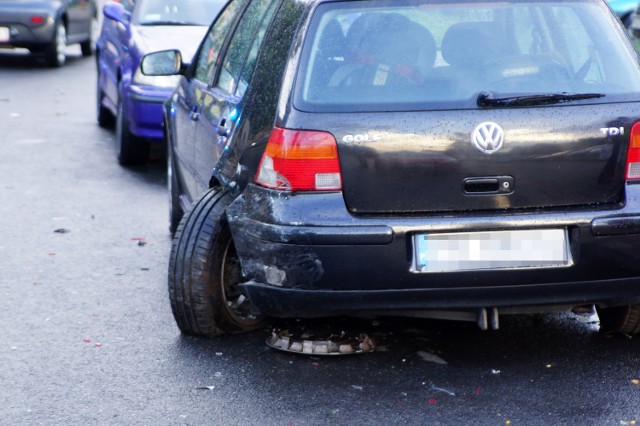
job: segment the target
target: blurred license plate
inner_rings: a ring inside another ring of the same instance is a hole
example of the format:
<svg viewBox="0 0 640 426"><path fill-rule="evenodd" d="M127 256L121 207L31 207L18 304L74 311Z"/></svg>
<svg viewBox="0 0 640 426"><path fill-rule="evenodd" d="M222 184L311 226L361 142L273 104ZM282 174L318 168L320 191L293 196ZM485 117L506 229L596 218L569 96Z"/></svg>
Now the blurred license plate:
<svg viewBox="0 0 640 426"><path fill-rule="evenodd" d="M568 234L566 229L546 229L540 230L496 231L486 232L430 234L422 234L414 236L414 272L443 272L506 269L567 267L574 265L568 242Z"/></svg>
<svg viewBox="0 0 640 426"><path fill-rule="evenodd" d="M10 39L10 32L8 27L0 27L0 43L4 42L8 42Z"/></svg>

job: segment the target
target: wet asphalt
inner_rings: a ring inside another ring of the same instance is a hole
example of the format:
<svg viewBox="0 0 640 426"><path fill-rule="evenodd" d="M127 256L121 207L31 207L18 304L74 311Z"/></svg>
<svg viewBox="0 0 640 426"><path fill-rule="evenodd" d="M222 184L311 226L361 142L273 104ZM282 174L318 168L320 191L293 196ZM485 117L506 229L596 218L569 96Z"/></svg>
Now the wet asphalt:
<svg viewBox="0 0 640 426"><path fill-rule="evenodd" d="M500 330L484 332L471 323L396 318L277 321L272 327L320 335L368 333L378 344L376 352L345 356L309 356L277 351L264 344L272 328L243 335L214 339L182 337L172 320L166 288L166 273L171 241L168 231L168 200L162 155L141 168L123 168L117 164L114 132L99 128L95 120L95 63L71 47L67 66L53 70L30 58L0 55L0 404L0 423L8 425L392 425L585 425L622 425L640 422L640 339L599 334L597 317L568 314L502 316Z"/></svg>

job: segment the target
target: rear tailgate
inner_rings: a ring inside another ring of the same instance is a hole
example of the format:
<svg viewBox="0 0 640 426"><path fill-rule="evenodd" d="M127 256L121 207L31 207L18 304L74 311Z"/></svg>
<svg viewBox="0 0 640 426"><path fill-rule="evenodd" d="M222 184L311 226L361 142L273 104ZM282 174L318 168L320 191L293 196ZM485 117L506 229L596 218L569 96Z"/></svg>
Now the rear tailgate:
<svg viewBox="0 0 640 426"><path fill-rule="evenodd" d="M308 118L318 125L314 128L331 131L338 141L345 201L350 211L357 213L419 213L557 207L620 203L624 198L624 169L630 127L638 117L638 103L615 104L474 110L349 114L347 119L330 114L311 114ZM485 139L474 142L474 132L478 128ZM499 131L495 125L503 130L504 139L499 147ZM492 133L493 142L488 136L487 129Z"/></svg>

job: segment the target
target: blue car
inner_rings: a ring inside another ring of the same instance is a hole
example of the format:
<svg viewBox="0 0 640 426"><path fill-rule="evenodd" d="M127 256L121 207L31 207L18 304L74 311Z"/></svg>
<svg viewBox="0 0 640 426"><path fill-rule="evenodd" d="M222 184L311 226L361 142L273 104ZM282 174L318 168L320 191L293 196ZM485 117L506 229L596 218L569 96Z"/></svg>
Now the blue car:
<svg viewBox="0 0 640 426"><path fill-rule="evenodd" d="M103 7L104 19L100 36L96 44L97 72L97 120L101 127L115 127L118 146L118 161L124 165L142 164L148 160L151 143L161 142L163 138L162 123L162 104L174 89L178 81L176 77L145 77L140 71L140 59L147 53L168 49L179 49L189 58L195 51L213 19L224 4L226 0L123 0Z"/></svg>
<svg viewBox="0 0 640 426"><path fill-rule="evenodd" d="M630 27L634 14L638 6L639 2L636 0L608 0L609 5L615 13L620 19L627 28Z"/></svg>

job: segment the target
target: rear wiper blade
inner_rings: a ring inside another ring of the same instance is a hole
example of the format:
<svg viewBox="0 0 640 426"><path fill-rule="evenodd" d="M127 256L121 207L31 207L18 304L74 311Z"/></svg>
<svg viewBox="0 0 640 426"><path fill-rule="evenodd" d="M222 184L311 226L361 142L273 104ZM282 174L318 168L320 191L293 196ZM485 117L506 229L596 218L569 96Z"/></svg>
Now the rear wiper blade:
<svg viewBox="0 0 640 426"><path fill-rule="evenodd" d="M477 102L478 106L498 107L517 106L530 106L551 104L596 98L600 98L606 95L602 93L570 93L564 92L560 93L532 94L504 97L496 97L493 93L484 91L478 95Z"/></svg>

